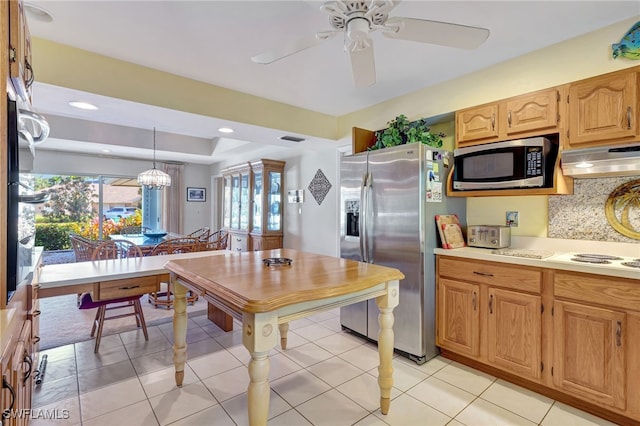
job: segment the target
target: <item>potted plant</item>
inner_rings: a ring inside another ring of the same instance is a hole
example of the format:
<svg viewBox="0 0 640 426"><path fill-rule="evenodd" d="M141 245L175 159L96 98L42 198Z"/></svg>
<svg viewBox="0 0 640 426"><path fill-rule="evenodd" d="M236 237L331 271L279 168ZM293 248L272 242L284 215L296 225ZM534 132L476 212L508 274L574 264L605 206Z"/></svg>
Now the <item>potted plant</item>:
<svg viewBox="0 0 640 426"><path fill-rule="evenodd" d="M442 137L447 136L443 133L432 133L425 118L410 122L405 115L401 114L387 123L388 127L375 132L376 142L369 150L374 150L403 144L420 142L431 146L438 147L442 147Z"/></svg>

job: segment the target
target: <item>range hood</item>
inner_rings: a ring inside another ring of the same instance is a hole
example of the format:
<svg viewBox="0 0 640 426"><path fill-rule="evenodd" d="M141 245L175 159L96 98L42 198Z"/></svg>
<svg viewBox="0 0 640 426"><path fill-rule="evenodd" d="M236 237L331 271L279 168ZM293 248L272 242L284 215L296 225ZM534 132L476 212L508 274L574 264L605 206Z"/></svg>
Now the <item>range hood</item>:
<svg viewBox="0 0 640 426"><path fill-rule="evenodd" d="M634 142L629 144L617 146L607 146L594 148L576 149L563 151L561 164L564 175L584 178L597 177L629 176L640 175L640 143Z"/></svg>

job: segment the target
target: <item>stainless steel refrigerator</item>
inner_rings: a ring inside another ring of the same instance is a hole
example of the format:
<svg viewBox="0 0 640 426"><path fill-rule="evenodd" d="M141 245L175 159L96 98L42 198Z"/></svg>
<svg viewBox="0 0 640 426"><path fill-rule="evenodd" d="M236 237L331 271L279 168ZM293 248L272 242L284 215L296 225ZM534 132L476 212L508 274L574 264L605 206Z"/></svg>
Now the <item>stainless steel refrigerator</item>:
<svg viewBox="0 0 640 426"><path fill-rule="evenodd" d="M457 214L463 226L465 221L466 198L446 198L446 180L453 163L453 153L417 143L347 156L341 159L340 257L393 267L402 271L406 277L400 283L400 303L394 310L395 322L393 327L395 350L420 364L436 355L438 351L435 345L435 256L432 249L441 247L434 217L439 214ZM341 308L341 326L376 342L378 330L378 309L373 299Z"/></svg>

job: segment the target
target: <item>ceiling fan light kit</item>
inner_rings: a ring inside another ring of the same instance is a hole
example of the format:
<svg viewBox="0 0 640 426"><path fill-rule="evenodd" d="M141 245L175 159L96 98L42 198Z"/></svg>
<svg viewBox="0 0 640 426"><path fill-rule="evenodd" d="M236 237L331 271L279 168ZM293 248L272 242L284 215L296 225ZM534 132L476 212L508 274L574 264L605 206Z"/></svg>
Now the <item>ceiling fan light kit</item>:
<svg viewBox="0 0 640 426"><path fill-rule="evenodd" d="M329 15L330 29L318 32L312 37L307 37L297 40L289 40L279 47L252 57L252 61L261 64L268 64L315 46L340 32L344 33L344 50L349 54L355 86L359 88L370 86L376 82L373 48L373 41L370 34L378 29L388 38L398 39L470 50L478 47L489 37L489 29L451 23L404 17L389 17L389 12L400 2L388 0L341 0L328 2L319 8Z"/></svg>

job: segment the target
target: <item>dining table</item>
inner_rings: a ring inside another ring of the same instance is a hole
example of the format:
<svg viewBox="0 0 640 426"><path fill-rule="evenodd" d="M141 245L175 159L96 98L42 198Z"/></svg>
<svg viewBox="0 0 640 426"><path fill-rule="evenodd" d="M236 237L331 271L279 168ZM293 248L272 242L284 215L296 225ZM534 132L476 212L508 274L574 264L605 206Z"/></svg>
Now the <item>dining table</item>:
<svg viewBox="0 0 640 426"><path fill-rule="evenodd" d="M386 415L389 411L393 374L392 361L394 344L393 323L393 310L399 301L399 281L405 277L398 269L346 259L288 249L265 250L267 251L227 252L216 256L169 260L164 267L169 272L174 294L174 313L173 317L175 382L178 387L182 387L187 356L186 333L187 329L186 292L190 290L242 323L242 343L252 356L247 369L250 380L247 392L249 425L267 425L270 391L268 379L270 364L268 354L279 342L282 350L286 350L289 322L327 310L374 298L379 309L379 324L378 347L379 357L378 378L381 412Z"/></svg>
<svg viewBox="0 0 640 426"><path fill-rule="evenodd" d="M164 235L158 234L155 236L146 235L142 234L113 234L109 235L109 238L116 241L121 240L125 240L133 243L140 247L143 253L147 254L159 243L168 239L184 237L185 236L181 234L171 233L164 233Z"/></svg>

